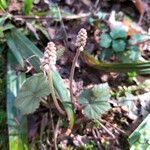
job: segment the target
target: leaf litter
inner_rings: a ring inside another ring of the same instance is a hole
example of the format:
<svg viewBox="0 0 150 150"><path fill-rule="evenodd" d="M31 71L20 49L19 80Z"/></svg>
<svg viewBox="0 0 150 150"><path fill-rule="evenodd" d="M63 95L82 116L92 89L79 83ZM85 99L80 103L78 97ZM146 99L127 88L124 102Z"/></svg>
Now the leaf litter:
<svg viewBox="0 0 150 150"><path fill-rule="evenodd" d="M68 147L82 148L91 147L91 149L95 149L101 144L102 148L115 149L122 149L122 144L127 143L127 137L131 131L131 127L136 119L142 121L149 111L148 104L149 106L149 90L142 89L130 90L129 91L128 95L125 88L122 92L118 87L120 86L124 86L128 88L132 85L139 87L135 81L131 83L128 82L126 76L111 72L109 74L102 71L98 71L86 65L79 58L75 72L75 78L73 82L74 94L75 99L83 104L87 101L89 96L82 100L78 99L78 96L84 94L84 89L89 90L93 89L95 87L97 88L103 84L109 86L111 90L110 91L114 93L121 93L118 99L117 94L110 94L113 96L107 98L110 102L111 109L106 113L102 115L102 123L115 137L115 141L99 123L93 122L87 118L83 119L83 116L86 112L86 106L83 106L83 112L79 111L77 114L77 122L72 134L67 138L62 140L58 144L61 149ZM63 19L65 26L55 20L58 16L58 12L57 8L51 6L55 3L50 3L46 1L34 4L34 8L41 11L43 9L47 12L49 5L54 13L55 11L54 21L52 20L47 21L46 18L39 23L38 20L35 24L43 27L46 19L46 25L50 38L52 39L61 47L68 47L68 51L65 51L63 56L59 58L57 67L63 78L64 82L69 91L69 72L75 52L74 44L77 31L82 27L87 29L89 38L87 42L91 43L84 48L98 58L99 50L99 41L96 36L99 38L100 33L107 30L104 25L108 23L104 20L104 24L101 24L99 20L92 25L89 25L88 18L91 14L95 14L99 11L105 10L108 14L111 27L123 27L128 30L128 36L135 34L148 33L149 26L147 24L145 18L149 17L149 9L144 10L145 4L149 7L149 2L142 3L140 0L131 4L131 7L125 7L129 10L132 9L132 16L130 21L124 18L120 21L116 20L117 11L122 11L121 7L128 6L128 2L125 0L111 3L106 1L97 1L98 5L94 12L92 9L96 6L96 1L81 1L79 2L71 0L63 1L54 1L60 8L62 17L67 15L71 18L72 14L76 14L77 19L71 21ZM29 128L29 140L31 144L36 145L34 140L39 137L38 130L43 126L41 120L43 114L45 118L45 124L43 128L44 132L42 141L44 146L48 148L52 146L48 138L52 135L52 131L47 131L50 127L49 122L50 118L47 114L49 110L42 103L40 107L34 114L29 116L29 121L31 125ZM38 40L44 37L45 41L49 40L47 34L46 37L44 31L41 33L44 28L31 26L31 23L26 22L26 24L34 34ZM149 41L140 44L140 48L143 57L147 60L149 60ZM20 15L20 5L17 3L10 7L8 11L15 15ZM52 107L54 121L55 123L58 117L53 105ZM60 134L63 130L65 120L60 123L60 125L58 133ZM46 46L46 42L41 41L36 41L40 47ZM91 108L97 111L101 108L101 103L97 103L95 108ZM141 26L136 23L140 17L140 15L144 15L141 22ZM112 16L114 8L120 8L114 13L116 14ZM136 17L136 11L139 11L139 18ZM87 17L80 16L80 14L88 14ZM121 107L124 100L126 104L122 105L128 107ZM67 33L67 39L64 38L65 32ZM92 112L87 116L93 117ZM95 20L96 16L97 15L92 16ZM120 51L120 48L116 49L116 51ZM144 118L140 119L141 114ZM108 44L112 41L106 41ZM118 39L122 37L114 37ZM104 29L99 27L104 26ZM102 46L107 48L107 45ZM128 143L126 148L128 150ZM115 36L112 33L111 36ZM124 37L124 34L120 35ZM149 76L145 77L149 79ZM137 10L134 9L135 6ZM97 143L98 140L100 144ZM48 16L49 12L46 15Z"/></svg>

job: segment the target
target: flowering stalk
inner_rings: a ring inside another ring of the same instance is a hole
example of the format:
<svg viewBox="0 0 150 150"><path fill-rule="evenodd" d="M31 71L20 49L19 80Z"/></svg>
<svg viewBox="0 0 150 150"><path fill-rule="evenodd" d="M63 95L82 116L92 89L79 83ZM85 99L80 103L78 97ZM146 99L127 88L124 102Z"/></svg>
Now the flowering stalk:
<svg viewBox="0 0 150 150"><path fill-rule="evenodd" d="M87 34L86 29L82 28L79 32L77 36L76 42L75 44L77 48L77 50L74 58L73 61L70 73L70 93L72 104L75 106L73 107L78 107L78 106L75 102L73 98L73 90L72 85L73 87L72 83L73 84L74 73L75 69L75 65L77 61L81 51L83 51L86 44L87 36Z"/></svg>
<svg viewBox="0 0 150 150"><path fill-rule="evenodd" d="M59 105L59 104L56 97L54 88L53 84L52 75L52 71L56 70L56 66L55 66L57 58L56 53L56 48L54 43L53 42L49 42L46 48L45 49L44 55L42 59L40 60L41 62L41 68L46 76L47 76L48 83L51 93L53 101L57 109L60 113L64 115L65 113L61 108Z"/></svg>

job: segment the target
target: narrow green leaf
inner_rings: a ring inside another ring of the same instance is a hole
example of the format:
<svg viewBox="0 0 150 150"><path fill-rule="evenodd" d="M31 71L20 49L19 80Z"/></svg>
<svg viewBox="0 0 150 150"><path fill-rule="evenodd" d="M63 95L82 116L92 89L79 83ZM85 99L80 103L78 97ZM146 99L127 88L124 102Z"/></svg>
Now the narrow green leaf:
<svg viewBox="0 0 150 150"><path fill-rule="evenodd" d="M150 61L146 62L132 63L109 63L111 64L107 63L104 63L97 60L91 55L88 52L84 51L80 54L82 54L83 61L84 61L90 66L100 70L108 71L121 72L121 73L126 72L124 73L129 72L133 72L133 71L137 73L138 74L150 74Z"/></svg>
<svg viewBox="0 0 150 150"><path fill-rule="evenodd" d="M34 0L24 0L24 4L23 11L25 15L29 15L32 9L33 1Z"/></svg>
<svg viewBox="0 0 150 150"><path fill-rule="evenodd" d="M0 19L0 26L3 26L5 22L8 17L6 16L2 17Z"/></svg>
<svg viewBox="0 0 150 150"><path fill-rule="evenodd" d="M17 61L19 62L22 67L24 67L25 63L24 65L24 61L19 49L18 48L14 41L12 36L10 35L12 34L6 34L6 37L7 43L9 47L9 48L16 57Z"/></svg>
<svg viewBox="0 0 150 150"><path fill-rule="evenodd" d="M2 9L6 9L7 7L7 1L5 0L0 0L0 8Z"/></svg>
<svg viewBox="0 0 150 150"><path fill-rule="evenodd" d="M9 30L15 27L11 24L7 24L3 27L3 31Z"/></svg>
<svg viewBox="0 0 150 150"><path fill-rule="evenodd" d="M13 42L18 51L24 59L25 60L27 59L33 66L37 72L40 71L40 64L39 57L40 59L43 55L43 54L29 39L16 29L14 29L12 30L6 34L6 37L11 37L11 40L13 40ZM14 54L17 59L17 56L15 52ZM12 51L14 50L10 47L10 48ZM7 42L8 44L8 39Z"/></svg>
<svg viewBox="0 0 150 150"><path fill-rule="evenodd" d="M150 113L137 128L129 137L128 140L131 146L131 150L141 149L142 150L148 150L148 149L150 146L149 140L150 138L150 131L149 133L150 125Z"/></svg>
<svg viewBox="0 0 150 150"><path fill-rule="evenodd" d="M7 43L0 43L0 54L4 51L6 44Z"/></svg>
<svg viewBox="0 0 150 150"><path fill-rule="evenodd" d="M63 81L61 77L57 71L52 71L52 75L54 86L55 89L60 99L60 100L62 103L64 107L64 109L65 109L69 119L70 123L69 128L70 126L71 130L74 124L75 119L74 118L74 113L70 97L68 91L64 85Z"/></svg>
<svg viewBox="0 0 150 150"><path fill-rule="evenodd" d="M17 65L17 62L15 58L12 54L13 53L8 52L8 56L7 75L7 115L8 129L9 147L10 150L28 150L27 131L27 118L21 114L19 110L14 107L15 99L16 96L18 92L18 88L22 85L22 83L25 79L25 74L23 73L19 73L17 74L15 70L13 68L16 63Z"/></svg>

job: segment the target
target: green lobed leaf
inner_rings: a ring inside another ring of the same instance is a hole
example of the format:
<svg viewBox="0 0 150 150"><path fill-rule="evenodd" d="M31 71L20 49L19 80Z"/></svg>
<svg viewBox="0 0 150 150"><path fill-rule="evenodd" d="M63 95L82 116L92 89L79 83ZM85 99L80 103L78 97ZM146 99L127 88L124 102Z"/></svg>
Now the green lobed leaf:
<svg viewBox="0 0 150 150"><path fill-rule="evenodd" d="M137 46L130 46L128 49L128 51L124 52L123 55L122 55L119 57L123 63L130 63L139 61L140 56L140 52Z"/></svg>
<svg viewBox="0 0 150 150"><path fill-rule="evenodd" d="M113 40L112 47L115 52L121 52L125 50L126 44L124 40Z"/></svg>
<svg viewBox="0 0 150 150"><path fill-rule="evenodd" d="M112 49L104 49L106 50L102 50L102 52L99 56L100 60L103 61L109 59L113 54L114 53Z"/></svg>
<svg viewBox="0 0 150 150"><path fill-rule="evenodd" d="M6 16L2 17L0 19L0 26L3 26L5 22L8 17Z"/></svg>
<svg viewBox="0 0 150 150"><path fill-rule="evenodd" d="M109 87L107 83L103 83L105 84L96 85L91 89L90 89L83 91L79 97L79 102L83 107L83 111L85 115L86 116L91 119L98 119L100 116L111 108L109 103L108 102L109 98L110 100L110 92Z"/></svg>
<svg viewBox="0 0 150 150"><path fill-rule="evenodd" d="M34 112L39 106L40 102L44 96L45 97L48 96L50 93L49 88L43 73L39 73L35 75L34 75L26 80L22 86L18 95L15 102L15 106L24 114L28 114Z"/></svg>
<svg viewBox="0 0 150 150"><path fill-rule="evenodd" d="M127 36L127 32L125 30L118 28L113 28L110 33L111 37L114 39L122 38L126 38Z"/></svg>
<svg viewBox="0 0 150 150"><path fill-rule="evenodd" d="M91 89L92 91L93 96L95 96L95 98L100 98L100 100L104 101L109 100L111 95L110 94L110 89L108 84L107 83L103 83L105 84L96 85Z"/></svg>
<svg viewBox="0 0 150 150"><path fill-rule="evenodd" d="M100 38L100 43L99 43L101 47L107 48L110 47L112 39L111 38L109 35L110 34L102 34Z"/></svg>

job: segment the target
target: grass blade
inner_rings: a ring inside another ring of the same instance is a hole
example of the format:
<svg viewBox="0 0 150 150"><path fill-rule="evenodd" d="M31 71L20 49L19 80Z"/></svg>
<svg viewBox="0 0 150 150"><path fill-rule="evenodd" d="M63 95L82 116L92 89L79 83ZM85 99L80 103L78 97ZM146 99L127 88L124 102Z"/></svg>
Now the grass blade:
<svg viewBox="0 0 150 150"><path fill-rule="evenodd" d="M29 15L31 11L33 3L33 0L24 0L24 4L23 11L25 15Z"/></svg>
<svg viewBox="0 0 150 150"><path fill-rule="evenodd" d="M143 149L148 150L150 148L150 144L148 142L150 138L149 127L150 129L150 113L143 121L134 131L129 137L128 140L131 146L131 149L138 149L136 150L140 149Z"/></svg>
<svg viewBox="0 0 150 150"><path fill-rule="evenodd" d="M12 36L9 34L7 34L6 37L7 43L9 47L9 48L16 57L16 58L18 62L18 64L19 62L21 66L24 67L24 61L22 56L17 46L14 41Z"/></svg>
<svg viewBox="0 0 150 150"><path fill-rule="evenodd" d="M97 60L91 55L87 52L84 51L82 54L82 57L85 62L90 66L97 69L107 71L122 72L137 72L139 74L150 74L150 62L132 63L112 63L108 64L101 62Z"/></svg>
<svg viewBox="0 0 150 150"><path fill-rule="evenodd" d="M40 58L44 55L43 54L29 39L16 29L14 29L12 30L6 34L7 39L7 43L10 48L10 49L13 53L16 58L19 59L18 54L19 52L21 56L22 56L24 60L28 61L33 66L37 72L40 71L40 66L39 68L40 64L39 66L40 63L39 58ZM15 51L13 48L16 48ZM10 42L11 40L11 44L10 46ZM13 47L12 46L13 43Z"/></svg>
<svg viewBox="0 0 150 150"><path fill-rule="evenodd" d="M25 79L25 74L22 73L17 75L15 70L13 68L14 65L17 64L16 60L13 55L12 53L8 52L8 57L7 74L7 114L8 126L9 144L9 149L12 150L28 150L27 134L27 118L21 115L20 111L17 110L14 106L14 101L17 94L19 88L22 84L22 83Z"/></svg>

